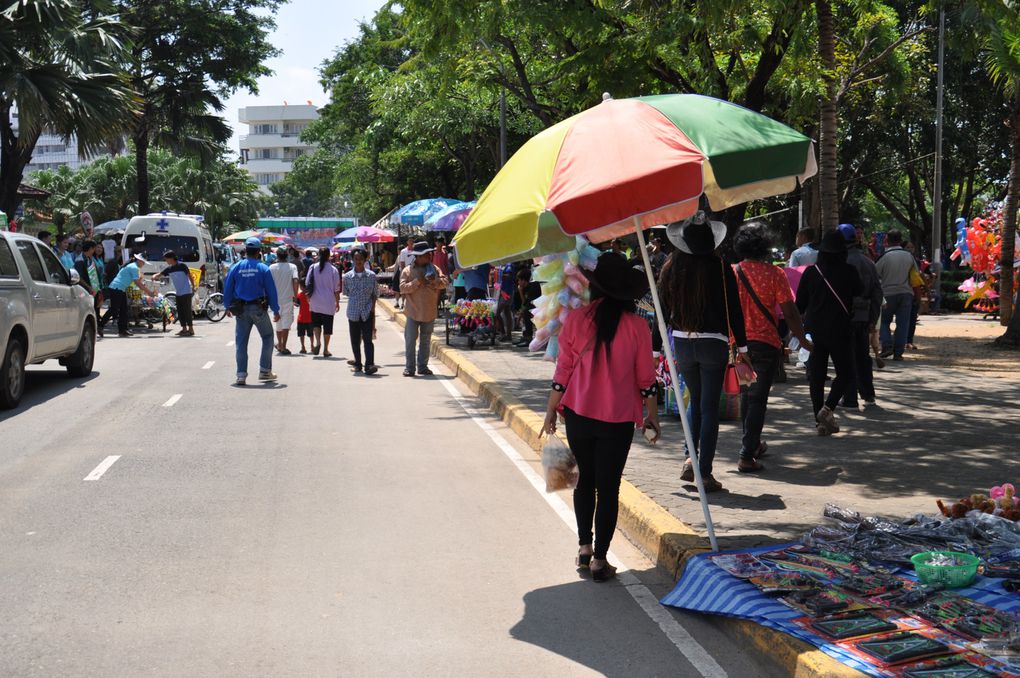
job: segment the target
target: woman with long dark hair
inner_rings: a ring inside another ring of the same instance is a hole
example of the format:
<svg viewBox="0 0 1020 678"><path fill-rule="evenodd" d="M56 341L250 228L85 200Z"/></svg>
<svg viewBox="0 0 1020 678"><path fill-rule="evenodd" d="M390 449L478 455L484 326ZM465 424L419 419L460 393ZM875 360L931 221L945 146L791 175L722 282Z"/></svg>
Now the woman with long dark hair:
<svg viewBox="0 0 1020 678"><path fill-rule="evenodd" d="M678 249L667 261L661 273L659 286L665 318L672 331L678 368L690 393L689 418L705 492L715 492L723 489L712 473L718 437L720 399L729 358L730 337L736 341L738 359L746 362L747 344L743 317L734 271L715 252L726 236L726 226L720 222L709 221L700 211L694 218L667 226L667 236ZM689 449L686 458L680 479L689 483L695 479Z"/></svg>
<svg viewBox="0 0 1020 678"><path fill-rule="evenodd" d="M797 306L804 315L807 330L811 335L814 346L808 365L808 377L817 435L826 436L840 431L835 414L836 407L854 378L852 318L853 298L861 294L863 287L857 270L847 262L848 254L845 240L840 232L834 230L825 234L822 239L816 264L807 268L802 276L797 293ZM830 357L836 373L827 398L824 391L827 368Z"/></svg>
<svg viewBox="0 0 1020 678"><path fill-rule="evenodd" d="M657 440L660 434L655 393L656 376L652 358L651 336L647 323L637 315L635 302L647 289L645 274L638 269L630 267L622 255L610 252L600 256L594 272L589 276L594 302L569 314L559 337L559 354L543 431L550 435L556 432L558 411L565 417L568 444L577 461L579 478L573 497L579 540L577 566L590 569L593 580L601 582L612 577L617 570L605 560L617 521L619 487L636 426L647 428L651 440Z"/></svg>
<svg viewBox="0 0 1020 678"><path fill-rule="evenodd" d="M339 311L340 288L340 274L330 262L330 250L324 246L319 251L317 264L313 264L309 269L305 279L306 289L312 289L309 299L313 328L312 355L318 355L321 348L324 357L332 357L329 348L334 322L334 316Z"/></svg>

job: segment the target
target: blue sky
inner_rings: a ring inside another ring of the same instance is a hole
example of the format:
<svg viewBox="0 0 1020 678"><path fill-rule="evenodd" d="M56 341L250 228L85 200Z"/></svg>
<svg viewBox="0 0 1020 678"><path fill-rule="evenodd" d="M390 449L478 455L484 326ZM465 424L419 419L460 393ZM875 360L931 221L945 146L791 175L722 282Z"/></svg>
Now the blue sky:
<svg viewBox="0 0 1020 678"><path fill-rule="evenodd" d="M270 38L271 43L283 52L280 56L267 62L275 74L259 80L259 95L251 95L246 91L238 92L227 100L224 115L235 131L229 148L236 153L238 149L238 136L247 132L247 126L238 123L238 109L250 105L282 105L284 101L294 105L310 101L320 107L329 101L319 84L317 70L322 61L332 55L336 48L357 36L359 21L370 19L383 4L385 0L292 0L280 8L276 18L277 28Z"/></svg>

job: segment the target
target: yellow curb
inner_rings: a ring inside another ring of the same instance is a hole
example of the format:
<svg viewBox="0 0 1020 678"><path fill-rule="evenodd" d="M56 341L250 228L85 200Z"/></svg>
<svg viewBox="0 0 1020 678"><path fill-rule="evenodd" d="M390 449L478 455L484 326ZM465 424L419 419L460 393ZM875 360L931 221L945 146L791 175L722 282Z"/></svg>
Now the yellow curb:
<svg viewBox="0 0 1020 678"><path fill-rule="evenodd" d="M664 568L677 581L691 557L709 550L707 539L675 517L624 478L620 487L619 528L660 567ZM473 363L462 352L445 345L445 341L432 337L432 351L470 391L487 404L523 440L534 450L541 450L541 434L544 418ZM787 674L795 678L851 678L865 675L835 660L812 646L791 636L745 620L726 617L715 618L731 632L743 640L749 641ZM387 300L380 299L377 303L402 328L406 323L404 316Z"/></svg>

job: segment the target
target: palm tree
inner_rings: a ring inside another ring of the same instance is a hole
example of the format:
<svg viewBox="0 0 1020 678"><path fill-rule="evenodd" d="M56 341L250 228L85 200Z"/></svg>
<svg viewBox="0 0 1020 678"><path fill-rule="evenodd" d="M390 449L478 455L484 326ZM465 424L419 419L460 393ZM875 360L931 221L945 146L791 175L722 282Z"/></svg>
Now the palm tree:
<svg viewBox="0 0 1020 678"><path fill-rule="evenodd" d="M100 151L122 132L135 109L136 101L129 86L122 77L119 64L124 56L128 29L115 18L104 13L108 9L102 1L91 3L88 15L83 12L82 4L69 0L17 0L0 14L0 210L12 215L21 202L16 193L39 136L45 129L65 136L76 135L82 155ZM20 116L18 133L13 130L12 111L16 107Z"/></svg>
<svg viewBox="0 0 1020 678"><path fill-rule="evenodd" d="M220 156L232 132L224 118L216 114L223 110L224 106L219 96L208 88L207 84L200 76L183 83L174 83L172 87L153 86L150 90L142 89L145 113L137 118L131 134L135 148L138 200L138 211L142 214L149 213L151 202L148 163L150 146L166 148L177 154L197 157L203 168ZM136 86L146 88L151 86L145 79L134 78Z"/></svg>
<svg viewBox="0 0 1020 678"><path fill-rule="evenodd" d="M994 83L1002 87L1009 103L1006 118L1010 136L1011 160L1008 188L1004 208L1004 221L1001 235L1000 282L1000 321L1007 326L1007 331L997 341L998 345L1020 346L1020 314L1014 313L1014 255L1018 207L1020 203L1020 7L1017 3L989 1L978 3L984 30L983 43L984 63Z"/></svg>

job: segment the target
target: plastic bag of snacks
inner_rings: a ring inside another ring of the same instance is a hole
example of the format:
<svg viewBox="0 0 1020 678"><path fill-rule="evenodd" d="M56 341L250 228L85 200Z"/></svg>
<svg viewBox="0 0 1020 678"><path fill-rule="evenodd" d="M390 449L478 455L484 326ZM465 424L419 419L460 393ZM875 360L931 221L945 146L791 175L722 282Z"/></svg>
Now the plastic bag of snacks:
<svg viewBox="0 0 1020 678"><path fill-rule="evenodd" d="M546 484L546 492L553 492L576 487L579 474L574 456L570 449L556 436L548 436L542 449L542 462Z"/></svg>

